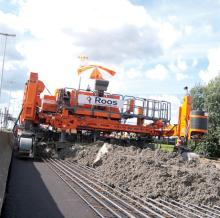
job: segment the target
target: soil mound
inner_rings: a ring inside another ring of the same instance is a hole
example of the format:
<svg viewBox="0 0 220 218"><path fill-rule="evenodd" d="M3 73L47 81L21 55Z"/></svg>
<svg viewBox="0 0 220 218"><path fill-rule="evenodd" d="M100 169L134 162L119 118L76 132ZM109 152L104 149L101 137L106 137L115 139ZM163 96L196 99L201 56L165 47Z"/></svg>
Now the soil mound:
<svg viewBox="0 0 220 218"><path fill-rule="evenodd" d="M188 202L200 204L214 205L220 205L220 170L211 164L206 164L202 163L198 160L185 161L178 153L165 153L158 150L154 151L146 148L142 149L131 146L132 147L125 147L113 145L113 148L106 154L102 157L102 161L100 165L96 166L98 172L104 181L113 187L119 187L137 193L143 198L150 197L155 199L158 198L171 198ZM99 149L103 143L98 142L79 148L71 159L83 165L92 166Z"/></svg>

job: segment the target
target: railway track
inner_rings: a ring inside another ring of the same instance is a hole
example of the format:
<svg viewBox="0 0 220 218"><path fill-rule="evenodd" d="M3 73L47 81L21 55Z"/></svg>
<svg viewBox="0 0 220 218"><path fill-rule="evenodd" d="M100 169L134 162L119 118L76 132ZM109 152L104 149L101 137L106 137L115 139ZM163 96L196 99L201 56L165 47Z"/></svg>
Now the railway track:
<svg viewBox="0 0 220 218"><path fill-rule="evenodd" d="M172 218L176 217L181 218L211 218L213 217L220 218L220 207L218 206L211 207L204 205L197 205L181 201L177 201L172 199L159 199L155 200L150 198L144 200L134 193L120 188L113 188L101 180L101 176L95 169L80 165L73 162L54 159L44 159L44 161L69 187L73 191L96 213L97 217L128 217L135 218L133 217L160 218Z"/></svg>

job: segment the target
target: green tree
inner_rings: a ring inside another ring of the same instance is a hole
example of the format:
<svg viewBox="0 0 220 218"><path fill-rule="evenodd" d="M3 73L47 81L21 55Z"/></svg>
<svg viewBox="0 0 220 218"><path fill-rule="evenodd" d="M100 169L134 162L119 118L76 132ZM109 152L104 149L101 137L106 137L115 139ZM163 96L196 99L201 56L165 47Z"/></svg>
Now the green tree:
<svg viewBox="0 0 220 218"><path fill-rule="evenodd" d="M193 110L204 110L204 93L205 89L203 85L199 84L197 85L191 89L190 93L193 98L192 104Z"/></svg>
<svg viewBox="0 0 220 218"><path fill-rule="evenodd" d="M197 146L194 147L194 150L200 153L202 153L208 156L216 157L220 157L220 76L219 76L215 78L215 79L208 83L209 84L205 86L199 85L195 86L190 92L192 96L193 100L193 104L192 106L194 110L196 109L200 109L204 110L208 112L208 133L204 141L197 143Z"/></svg>

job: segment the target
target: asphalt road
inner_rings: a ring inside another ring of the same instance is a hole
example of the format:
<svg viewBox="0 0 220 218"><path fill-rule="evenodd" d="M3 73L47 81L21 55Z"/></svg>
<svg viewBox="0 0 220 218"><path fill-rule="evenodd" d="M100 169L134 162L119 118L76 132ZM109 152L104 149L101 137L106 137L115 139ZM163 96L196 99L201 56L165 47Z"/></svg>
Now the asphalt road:
<svg viewBox="0 0 220 218"><path fill-rule="evenodd" d="M41 162L33 162L29 160L22 160L13 158L9 180L7 188L6 198L3 207L1 218L73 218L92 218L96 216L92 209L82 200L59 178L56 175L47 165Z"/></svg>

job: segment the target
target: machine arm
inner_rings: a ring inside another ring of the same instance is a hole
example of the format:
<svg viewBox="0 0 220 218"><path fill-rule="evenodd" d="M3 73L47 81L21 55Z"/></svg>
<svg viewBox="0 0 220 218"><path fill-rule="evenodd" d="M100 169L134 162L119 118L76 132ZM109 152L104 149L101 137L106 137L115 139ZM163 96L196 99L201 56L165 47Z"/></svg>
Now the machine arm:
<svg viewBox="0 0 220 218"><path fill-rule="evenodd" d="M35 123L39 122L38 121L37 113L37 109L41 106L41 102L40 95L44 90L45 86L43 82L39 80L38 79L38 75L39 74L31 72L30 77L25 86L23 99L22 110L20 117L20 123L25 123L23 122L29 121Z"/></svg>

